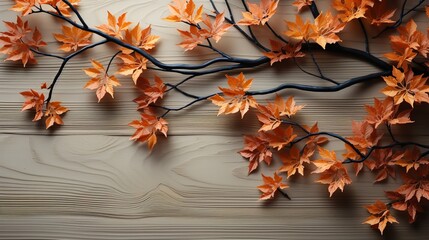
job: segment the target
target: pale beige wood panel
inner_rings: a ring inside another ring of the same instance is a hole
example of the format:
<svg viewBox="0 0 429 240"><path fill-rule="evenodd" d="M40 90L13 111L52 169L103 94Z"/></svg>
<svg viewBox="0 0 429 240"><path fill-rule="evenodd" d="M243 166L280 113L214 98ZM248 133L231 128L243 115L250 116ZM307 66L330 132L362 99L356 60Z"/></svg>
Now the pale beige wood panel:
<svg viewBox="0 0 429 240"><path fill-rule="evenodd" d="M64 72L56 89L54 98L63 102L71 110L64 118L66 125L49 131L31 121L31 114L21 113L22 97L17 93L30 88L36 89L42 81L51 81L60 63L53 59L39 57L39 65L22 69L18 64L0 63L0 238L5 239L286 239L378 239L378 233L361 223L368 215L362 206L384 198L383 190L395 189L399 184L392 180L387 184L373 185L371 173L355 179L353 185L330 199L325 186L313 183L314 177L290 179L292 202L281 197L267 204L257 201L259 192L256 188L261 182L259 173L247 176L247 162L236 153L242 146L242 134L254 133L259 125L251 113L241 122L239 116L216 116L217 109L207 101L181 112L169 114L170 130L168 140L162 140L153 152L149 153L145 146L127 141L133 130L125 125L139 116L132 99L138 95L129 79L121 78L122 83L113 100L106 99L97 105L94 92L82 89L88 79L81 70L88 67L91 58L107 63L115 51L113 46L102 46L72 60ZM169 0L138 1L130 0L88 0L82 2L81 13L91 25L99 25L106 20L106 9L116 14L127 12L130 20L139 21L144 25L152 24L153 32L163 38L154 55L163 61L189 63L211 59L217 55L206 51L187 53L174 45L180 41L174 28L181 26L160 20L168 14L166 6ZM307 104L297 120L310 124L317 120L321 129L346 135L350 133L351 120L361 120L365 112L363 104L371 102L383 86L381 79L371 84L361 85L336 93L309 94L297 91L283 91L283 95L295 95L298 102ZM246 75L255 79L252 89L265 89L286 82L329 85L303 74L291 64L285 63L268 69L246 70ZM362 74L374 72L374 67L346 56L316 54L325 74L341 81ZM408 226L406 216L399 217L401 224L388 228L384 239L423 239L428 232L427 215L422 215L420 223L414 226ZM231 31L221 40L219 47L237 57L257 58L262 54L246 42L241 41L238 33ZM226 86L224 73L199 78L184 85L184 89L194 94L203 95L218 91L217 86ZM422 114L413 117L418 121L412 128L396 130L402 137L427 142L429 134L426 122L427 110L422 106ZM30 16L31 20L44 32L58 32L59 27L51 17ZM370 48L377 57L390 50L386 38L374 39ZM363 48L359 30L342 36L346 45ZM191 100L174 93L167 96L165 103L173 107L182 106ZM15 14L9 11L12 1L0 0L1 20L14 20ZM296 12L290 5L291 1L281 1L280 14L291 19ZM160 73L165 81L174 83L184 79L181 75ZM46 41L52 45L42 50L58 53L52 35L45 34ZM276 18L272 25L281 32L285 29L282 19ZM316 71L308 58L301 63L307 70ZM343 145L334 141L329 148L339 150ZM415 18L418 23L428 23L425 17ZM322 11L330 1L320 1ZM262 102L273 95L258 98ZM256 30L259 37L267 33ZM273 168L262 170L271 174Z"/></svg>
<svg viewBox="0 0 429 240"><path fill-rule="evenodd" d="M280 197L269 203L257 201L258 190L254 187L260 182L258 174L247 176L245 161L234 152L241 146L241 137L192 136L175 136L160 145L165 151L156 151L151 154L130 142L124 137L113 137L86 135L45 137L41 136L25 136L1 135L0 188L0 236L4 239L36 238L49 239L79 238L84 239L127 239L131 238L160 239L168 238L179 239L281 239L285 237L296 239L309 239L317 236L321 239L378 239L378 234L360 222L368 215L362 206L383 197L383 189L391 189L397 186L393 180L388 184L372 185L373 177L368 174L353 180L357 182L342 193L336 193L334 198L329 199L326 187L312 182L314 178L295 178L290 181L291 188L288 192L293 200ZM406 223L406 218L398 217L402 223L387 230L385 239L422 239L427 232L428 223L424 214L419 225L412 227ZM334 141L331 149L338 149L342 146Z"/></svg>

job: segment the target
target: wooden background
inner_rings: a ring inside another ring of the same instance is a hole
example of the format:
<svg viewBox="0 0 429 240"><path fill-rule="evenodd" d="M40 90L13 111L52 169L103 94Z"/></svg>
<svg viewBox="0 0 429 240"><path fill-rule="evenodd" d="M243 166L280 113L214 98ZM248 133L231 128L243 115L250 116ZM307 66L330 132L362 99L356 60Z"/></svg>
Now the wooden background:
<svg viewBox="0 0 429 240"><path fill-rule="evenodd" d="M264 169L247 177L247 162L236 153L242 146L242 135L256 133L258 125L254 115L250 114L241 121L238 115L216 117L217 108L208 102L203 102L186 110L168 115L170 130L168 140L162 139L151 153L145 146L128 140L133 130L126 124L139 116L132 101L137 95L129 78L121 78L122 86L118 88L114 101L107 97L97 104L94 92L82 88L88 79L81 69L89 67L89 59L96 59L106 64L114 51L111 46L103 46L88 52L70 62L60 79L53 99L61 101L71 110L64 118L65 125L48 131L41 125L31 122L31 113L20 113L23 98L17 93L32 88L37 90L41 82L50 82L58 69L59 63L56 59L39 58L39 64L23 69L19 64L1 62L0 70L0 239L320 239L382 239L377 232L362 223L368 215L363 206L372 203L377 199L385 200L383 191L397 188L401 180L374 185L372 173L353 178L354 183L346 188L344 193L337 192L330 199L325 185L313 183L315 176L293 178L289 180L291 200L281 197L266 203L258 201L259 192L255 187L261 183L260 172L271 174L275 167ZM169 62L189 62L206 60L216 56L209 52L185 53L176 45L179 41L175 28L182 25L161 21L167 14L167 0L84 0L79 8L84 18L93 26L106 22L107 9L116 15L127 11L130 20L152 25L153 33L163 37L154 54L160 59ZM311 124L318 120L321 130L350 135L351 121L362 119L365 113L363 104L370 103L382 87L382 81L378 79L337 93L314 94L295 91L283 91L284 96L294 95L300 104L305 103L307 107L297 116L300 122ZM252 89L264 89L286 82L327 85L319 80L302 74L293 64L284 63L271 68L264 66L258 69L245 71L246 76L255 78ZM332 55L316 54L325 74L341 81L357 75L375 71L371 66L351 58ZM428 215L420 214L418 223L409 226L406 216L394 212L401 224L388 227L383 239L425 239L429 231ZM235 56L254 58L262 54L232 30L219 42L219 47ZM429 142L429 132L426 122L428 114L427 105L418 107L422 114L412 116L417 122L411 128L394 130L402 137L425 142ZM201 95L216 92L218 85L226 86L223 73L196 79L184 85L186 91ZM59 53L51 32L58 32L59 26L54 19L46 16L29 16L33 25L38 25L50 47L42 50ZM290 1L282 1L278 12L283 16L272 20L273 27L284 32L283 17L291 19L295 13ZM352 24L346 31L354 33L341 35L345 45L364 48L358 28ZM372 40L371 51L378 56L389 51L388 41L384 37ZM14 20L16 14L7 10L13 3L9 0L0 0L0 15L2 20ZM191 100L172 93L164 102L170 106L181 106ZM173 83L181 80L183 76L159 73L165 81ZM302 61L306 70L315 71L309 58ZM329 149L342 150L342 144L333 140ZM415 16L415 20L424 25L428 20L422 16ZM321 10L326 10L327 1L321 1ZM264 31L255 30L259 36L266 35ZM379 30L372 29L372 36Z"/></svg>

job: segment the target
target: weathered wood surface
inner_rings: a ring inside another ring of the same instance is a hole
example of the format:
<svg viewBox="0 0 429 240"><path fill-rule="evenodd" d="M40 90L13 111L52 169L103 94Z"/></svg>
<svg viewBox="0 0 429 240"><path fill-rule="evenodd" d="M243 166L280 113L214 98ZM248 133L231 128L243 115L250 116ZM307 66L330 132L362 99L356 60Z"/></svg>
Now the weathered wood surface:
<svg viewBox="0 0 429 240"><path fill-rule="evenodd" d="M91 58L107 62L113 51L107 47L100 47L70 62L57 87L54 98L62 101L71 110L64 118L66 125L48 132L31 121L31 116L20 112L22 98L17 92L36 87L42 82L51 80L60 64L54 59L40 58L39 65L25 69L13 63L0 63L0 239L7 239L379 239L378 233L360 223L368 216L363 206L384 198L383 190L395 189L399 183L390 180L384 184L372 185L373 177L369 173L353 179L354 183L343 192L329 199L326 187L312 182L315 177L291 179L289 193L291 201L280 197L269 203L259 202L256 186L260 184L260 174L246 175L247 162L235 153L242 147L242 134L256 132L257 122L250 116L239 122L239 116L216 117L216 108L207 102L178 113L168 115L171 130L168 140L162 140L150 154L145 146L127 141L133 130L125 125L139 116L131 100L137 95L130 81L123 80L114 101L107 100L97 105L93 92L82 89L87 78L80 69L88 67ZM361 85L336 93L313 94L296 91L283 92L295 95L298 101L308 104L298 119L308 123L318 121L321 129L346 135L350 133L351 119L362 119L364 112L363 104L371 102L382 86L379 79L369 84ZM127 11L131 20L141 19L142 25L152 24L153 32L164 38L155 54L160 59L171 62L194 62L197 58L174 46L178 41L174 25L159 19L167 15L167 0L145 1L122 0L82 1L81 13L92 26L104 22L107 9L116 14ZM253 89L263 89L286 81L312 84L319 81L303 74L291 65L281 64L274 68L245 72L249 76L255 78ZM318 59L326 74L342 80L374 70L371 66L347 57L338 62L338 56L320 55ZM427 215L422 214L418 224L410 226L405 216L398 216L401 224L386 229L384 239L425 239L429 231ZM232 32L219 42L221 47L239 57L256 57L261 54L239 39L239 34ZM204 77L186 84L186 90L200 94L215 92L218 85L225 85L223 74ZM415 117L417 122L413 127L396 131L403 137L411 137L420 141L429 141L429 132L426 121L428 112L422 107L423 114ZM40 16L30 16L43 32L59 31L53 19ZM386 38L373 40L370 48L377 56L389 50ZM12 1L0 0L1 20L12 20L16 15L9 11ZM172 106L181 106L190 100L173 93L165 102ZM283 1L279 12L290 18L296 11L289 6L291 1ZM352 35L344 35L345 43L360 48L364 44ZM181 81L181 76L160 73L167 82ZM53 37L46 35L47 42L53 44L46 51L56 51ZM201 50L198 57L208 59L215 55ZM342 145L334 140L329 148L341 150ZM278 19L276 29L284 30L283 23ZM311 71L312 65L309 61L302 64ZM422 23L428 19L414 18ZM269 173L273 168L262 171Z"/></svg>

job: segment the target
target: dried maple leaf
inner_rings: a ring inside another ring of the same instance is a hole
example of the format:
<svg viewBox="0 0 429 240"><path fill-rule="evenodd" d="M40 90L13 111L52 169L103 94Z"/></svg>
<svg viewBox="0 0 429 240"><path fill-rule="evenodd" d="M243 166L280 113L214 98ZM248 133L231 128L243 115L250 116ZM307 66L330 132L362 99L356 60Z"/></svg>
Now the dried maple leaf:
<svg viewBox="0 0 429 240"><path fill-rule="evenodd" d="M20 93L25 99L25 101L22 107L21 111L29 110L34 108L36 112L33 121L37 121L41 119L43 115L43 107L45 99L45 97L43 93L38 93L37 91L30 89L30 91L25 91Z"/></svg>
<svg viewBox="0 0 429 240"><path fill-rule="evenodd" d="M86 84L83 88L87 88L91 90L96 90L96 93L99 103L104 96L105 96L106 92L110 94L113 99L114 95L114 87L120 86L118 79L114 76L109 76L106 71L102 64L95 60L91 60L93 67L91 68L84 69L84 71L87 75L91 77L91 78Z"/></svg>
<svg viewBox="0 0 429 240"><path fill-rule="evenodd" d="M70 8L64 1L60 0L39 0L40 4L45 4L49 5L57 12L62 15L66 17L70 17L71 16L70 11L71 10ZM68 0L68 1L73 7L77 7L79 4L80 0Z"/></svg>
<svg viewBox="0 0 429 240"><path fill-rule="evenodd" d="M233 26L232 24L226 23L225 22L224 12L216 15L214 22L212 23L208 15L205 15L205 16L202 21L206 26L206 27L201 30L201 35L205 37L206 38L212 38L217 42L221 39L222 35L223 35L227 32L229 28Z"/></svg>
<svg viewBox="0 0 429 240"><path fill-rule="evenodd" d="M341 40L338 36L337 33L341 32L345 28L345 23L341 23L338 18L333 16L330 12L320 13L318 17L315 19L315 23L311 26L315 34L313 38L315 42L319 44L324 50L327 44L332 44L337 42L341 42Z"/></svg>
<svg viewBox="0 0 429 240"><path fill-rule="evenodd" d="M153 85L148 79L144 78L139 78L137 82L137 88L144 94L140 95L137 99L132 100L138 104L138 109L142 109L148 107L151 103L155 103L158 99L162 99L167 88L162 79L159 77L155 75Z"/></svg>
<svg viewBox="0 0 429 240"><path fill-rule="evenodd" d="M369 124L374 124L376 129L381 124L388 123L388 125L414 123L410 119L410 110L405 110L397 114L399 107L394 105L393 98L388 97L381 101L374 97L374 106L366 105L365 106L368 113L366 120Z"/></svg>
<svg viewBox="0 0 429 240"><path fill-rule="evenodd" d="M249 160L248 173L249 174L258 168L259 163L261 162L265 162L266 164L270 165L272 160L272 153L269 147L269 143L258 136L244 136L244 145L243 149L239 152L241 156Z"/></svg>
<svg viewBox="0 0 429 240"><path fill-rule="evenodd" d="M336 190L339 189L343 191L345 184L351 184L351 180L348 174L347 170L342 163L342 162L337 160L335 151L330 151L322 147L318 147L319 153L321 159L315 160L312 163L318 168L311 173L320 173L320 178L316 182L324 184L329 184L328 189L331 197Z"/></svg>
<svg viewBox="0 0 429 240"><path fill-rule="evenodd" d="M29 26L27 21L23 21L21 17L17 16L17 23L4 21L8 31L0 33L0 52L9 56L4 60L17 61L21 60L25 68L27 63L36 63L33 52L32 53L31 48L37 49L46 45L42 38L41 34L37 28L33 31Z"/></svg>
<svg viewBox="0 0 429 240"><path fill-rule="evenodd" d="M379 26L383 24L390 24L396 22L391 19L394 15L396 11L395 9L389 10L387 5L388 1L374 1L374 3L373 7L368 10L365 15L369 21L371 25L374 25Z"/></svg>
<svg viewBox="0 0 429 240"><path fill-rule="evenodd" d="M217 94L209 98L214 105L220 106L218 113L218 115L223 114L229 114L236 113L240 111L242 119L250 107L256 108L257 104L256 100L251 96L246 95L246 91L250 88L253 79L246 79L242 71L237 77L226 75L228 80L228 84L230 88L226 88L218 87L223 92L224 96L229 97L229 99L224 98L224 97Z"/></svg>
<svg viewBox="0 0 429 240"><path fill-rule="evenodd" d="M47 117L45 121L46 129L47 129L54 125L54 123L60 125L64 124L63 123L62 118L59 116L61 115L68 111L68 109L60 104L62 103L57 101L55 102L51 102L49 103L45 112L45 117Z"/></svg>
<svg viewBox="0 0 429 240"><path fill-rule="evenodd" d="M120 68L117 72L118 73L125 76L132 75L132 79L135 84L137 84L137 80L138 80L143 71L147 69L147 64L148 60L144 57L141 55L137 53L132 53L134 54L122 54L118 56L123 62Z"/></svg>
<svg viewBox="0 0 429 240"><path fill-rule="evenodd" d="M310 6L312 4L313 0L296 0L291 4L296 7L297 7L297 10L300 11L301 11L303 7Z"/></svg>
<svg viewBox="0 0 429 240"><path fill-rule="evenodd" d="M75 51L80 47L86 46L90 44L91 42L90 37L91 39L92 33L80 29L74 26L69 27L64 25L62 27L62 34L54 34L55 39L58 41L63 43L60 47L59 49L65 52Z"/></svg>
<svg viewBox="0 0 429 240"><path fill-rule="evenodd" d="M405 201L409 201L414 197L416 197L417 201L420 202L422 197L429 200L429 165L425 164L420 166L417 170L412 169L407 173L402 175L404 183L395 191L405 196Z"/></svg>
<svg viewBox="0 0 429 240"><path fill-rule="evenodd" d="M205 37L201 35L201 31L195 26L191 25L189 31L178 30L183 40L183 41L178 44L181 47L185 49L185 51L193 50L196 47L200 44L202 44L206 38Z"/></svg>
<svg viewBox="0 0 429 240"><path fill-rule="evenodd" d="M281 177L276 173L275 172L273 177L266 176L262 174L262 178L264 182L264 184L257 187L262 193L259 199L260 200L266 200L274 198L275 192L279 189L284 189L290 187L286 184L282 183L282 177Z"/></svg>
<svg viewBox="0 0 429 240"><path fill-rule="evenodd" d="M425 158L421 157L421 152L419 148L415 146L412 148L407 148L401 158L399 158L392 162L392 166L394 164L406 168L406 172L407 172L411 169L418 170L419 167L423 164L429 164L429 160Z"/></svg>
<svg viewBox="0 0 429 240"><path fill-rule="evenodd" d="M258 131L267 131L276 129L280 125L282 121L281 117L286 116L289 118L294 115L304 107L304 105L296 105L295 101L293 96L291 96L285 101L281 96L277 95L274 103L268 103L266 106L262 105L257 105L258 112L257 116L259 121L264 125Z"/></svg>
<svg viewBox="0 0 429 240"><path fill-rule="evenodd" d="M36 0L15 0L15 5L11 6L13 7L9 9L17 12L21 12L22 16L24 16L29 14L32 12L32 8L39 2Z"/></svg>
<svg viewBox="0 0 429 240"><path fill-rule="evenodd" d="M334 0L333 2L333 6L336 10L340 12L338 15L342 22L348 22L354 19L363 18L365 18L365 14L368 9L374 5L373 0Z"/></svg>
<svg viewBox="0 0 429 240"><path fill-rule="evenodd" d="M361 122L353 121L352 124L353 136L351 137L347 137L347 140L351 143L363 153L366 153L368 148L372 147L377 145L383 135L378 133L374 126L365 121Z"/></svg>
<svg viewBox="0 0 429 240"><path fill-rule="evenodd" d="M279 1L280 0L261 0L259 4L247 2L247 4L249 11L247 12L242 12L243 18L236 24L241 25L265 25L269 20L276 12Z"/></svg>
<svg viewBox="0 0 429 240"><path fill-rule="evenodd" d="M407 211L407 212L409 216L409 223L411 223L415 222L417 212L423 212L423 209L415 197L407 201L405 201L405 197L404 195L397 192L391 191L387 191L386 194L387 197L392 200L392 206L395 210L402 211Z"/></svg>
<svg viewBox="0 0 429 240"><path fill-rule="evenodd" d="M288 151L282 152L280 153L280 157L283 163L283 165L279 168L278 172L286 172L288 178L291 176L295 175L297 173L301 174L303 177L304 173L304 163L310 163L310 160L306 157L301 157L300 150L300 149L295 146L291 147L293 148L288 149Z"/></svg>
<svg viewBox="0 0 429 240"><path fill-rule="evenodd" d="M122 40L123 38L124 31L128 29L131 24L131 22L126 21L126 13L121 14L118 18L118 19L112 14L108 11L108 24L104 24L95 27L107 34L114 37L118 38Z"/></svg>
<svg viewBox="0 0 429 240"><path fill-rule="evenodd" d="M417 103L425 102L429 103L429 98L428 94L429 90L429 85L425 85L429 77L423 77L423 74L419 75L414 75L413 71L410 69L404 73L397 68L393 67L392 76L384 77L383 78L387 85L387 87L383 88L381 92L390 97L394 97L394 104L397 105L403 102L404 100L412 106L410 107L414 107L414 102L419 102Z"/></svg>
<svg viewBox="0 0 429 240"><path fill-rule="evenodd" d="M165 18L163 19L165 20L175 22L186 22L195 25L202 21L203 7L203 5L199 6L197 10L195 12L196 6L193 0L172 0L173 4L169 4L168 6L171 14Z"/></svg>
<svg viewBox="0 0 429 240"><path fill-rule="evenodd" d="M280 150L287 145L293 141L297 136L294 132L292 126L288 126L287 128L279 127L269 132L261 132L260 134L260 138L267 142L268 142L269 146L275 148L277 148L277 150Z"/></svg>
<svg viewBox="0 0 429 240"><path fill-rule="evenodd" d="M305 55L304 53L299 50L301 50L302 42L299 42L295 44L283 44L280 42L270 39L271 51L269 52L264 52L263 54L270 59L270 64L272 65L276 62L280 62L286 59L301 57L304 57Z"/></svg>
<svg viewBox="0 0 429 240"><path fill-rule="evenodd" d="M371 216L367 218L363 224L368 224L378 229L382 236L387 223L398 223L398 221L391 215L389 210L387 207L387 205L382 202L378 200L372 205L370 205L366 206L367 211L371 214Z"/></svg>
<svg viewBox="0 0 429 240"><path fill-rule="evenodd" d="M395 169L392 165L392 163L402 158L404 154L400 151L393 153L392 149L376 149L364 163L371 171L376 173L376 178L374 182L380 182L386 179L390 176L394 179L396 176Z"/></svg>
<svg viewBox="0 0 429 240"><path fill-rule="evenodd" d="M138 141L143 142L147 142L149 148L151 151L157 142L157 134L158 132L162 133L166 138L167 136L168 128L167 124L168 124L166 120L148 113L141 113L141 120L135 120L129 123L128 125L136 129L135 133L131 136L130 140Z"/></svg>
<svg viewBox="0 0 429 240"><path fill-rule="evenodd" d="M296 15L295 18L296 16L295 22L285 21L288 29L284 34L289 37L297 40L302 41L302 40L307 41L315 36L312 28L311 25L308 20L304 22L300 15Z"/></svg>
<svg viewBox="0 0 429 240"><path fill-rule="evenodd" d="M151 28L150 24L147 28L141 29L139 24L137 24L132 30L128 30L130 29L125 30L124 42L142 49L145 50L149 50L154 48L157 42L160 38L160 37L155 35L151 35ZM126 48L121 48L121 51L125 54L130 54L134 51Z"/></svg>

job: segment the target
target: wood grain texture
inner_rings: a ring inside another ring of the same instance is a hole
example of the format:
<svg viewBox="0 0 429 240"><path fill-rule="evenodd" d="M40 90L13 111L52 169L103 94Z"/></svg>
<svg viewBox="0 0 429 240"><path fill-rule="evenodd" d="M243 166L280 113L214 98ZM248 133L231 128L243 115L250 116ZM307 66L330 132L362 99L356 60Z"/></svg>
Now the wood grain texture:
<svg viewBox="0 0 429 240"><path fill-rule="evenodd" d="M429 231L428 215L423 214L416 225L408 225L406 215L396 214L401 224L388 228L383 237L362 223L367 216L364 206L384 197L383 190L396 189L400 180L374 185L370 172L354 178L351 186L329 198L326 186L314 183L315 176L293 178L289 180L291 201L280 197L268 203L258 202L258 190L254 187L260 184L260 172L271 173L275 168L263 168L259 173L247 176L247 162L236 153L242 146L242 134L256 132L258 123L250 115L240 122L239 116L216 116L217 109L208 102L203 102L184 111L168 115L170 126L169 138L161 140L153 152L148 152L146 146L128 141L132 129L125 125L138 116L132 99L138 95L130 81L123 77L114 100L107 99L98 105L94 93L83 89L87 78L81 70L89 66L89 59L96 59L106 63L114 51L113 46L104 46L93 50L71 61L59 82L54 97L71 109L64 119L66 125L48 132L32 121L30 114L20 112L22 97L17 93L30 88L37 88L41 82L50 82L60 64L55 59L39 58L39 65L24 69L16 64L5 62L0 65L0 239L320 239L425 239ZM105 21L107 9L116 14L127 12L131 20L140 21L143 25L152 24L153 31L163 39L155 55L161 60L171 62L194 62L209 59L216 55L203 50L195 54L185 53L175 45L179 40L175 29L178 25L159 20L167 15L167 0L140 1L128 0L84 0L80 9L90 25L97 25ZM321 129L346 135L350 133L351 120L362 119L365 112L363 104L370 103L382 87L381 80L375 80L369 84L363 84L334 94L328 93L313 94L296 91L286 91L281 94L296 96L298 102L308 104L298 119L309 124L317 120ZM303 74L292 65L286 63L267 69L246 70L246 75L255 79L252 89L264 89L286 82L317 84L321 81ZM317 54L326 75L341 80L374 71L374 67L349 57ZM256 58L261 54L241 39L238 33L230 32L218 45L235 56ZM413 116L417 122L413 127L395 130L400 137L429 142L427 123L428 110L422 105L420 115ZM185 85L187 91L201 95L217 92L217 86L226 84L223 73L200 78ZM29 16L43 32L57 32L59 28L53 19L40 16ZM372 52L378 56L390 50L385 37L371 42ZM14 20L15 14L9 11L12 1L0 0L1 20ZM357 47L364 47L358 31L349 31L353 33L342 37L345 43ZM164 100L170 106L182 106L191 100L173 93ZM291 1L281 1L280 13L290 19L296 10L290 7ZM160 73L167 82L182 81L182 76ZM57 52L53 37L45 35L50 46L44 50ZM333 139L329 149L342 150L342 144ZM273 20L276 29L285 29L279 17ZM303 61L304 68L314 70L311 60ZM423 23L428 19L416 17L416 22ZM262 102L273 95L257 98ZM330 1L320 1L325 7Z"/></svg>

